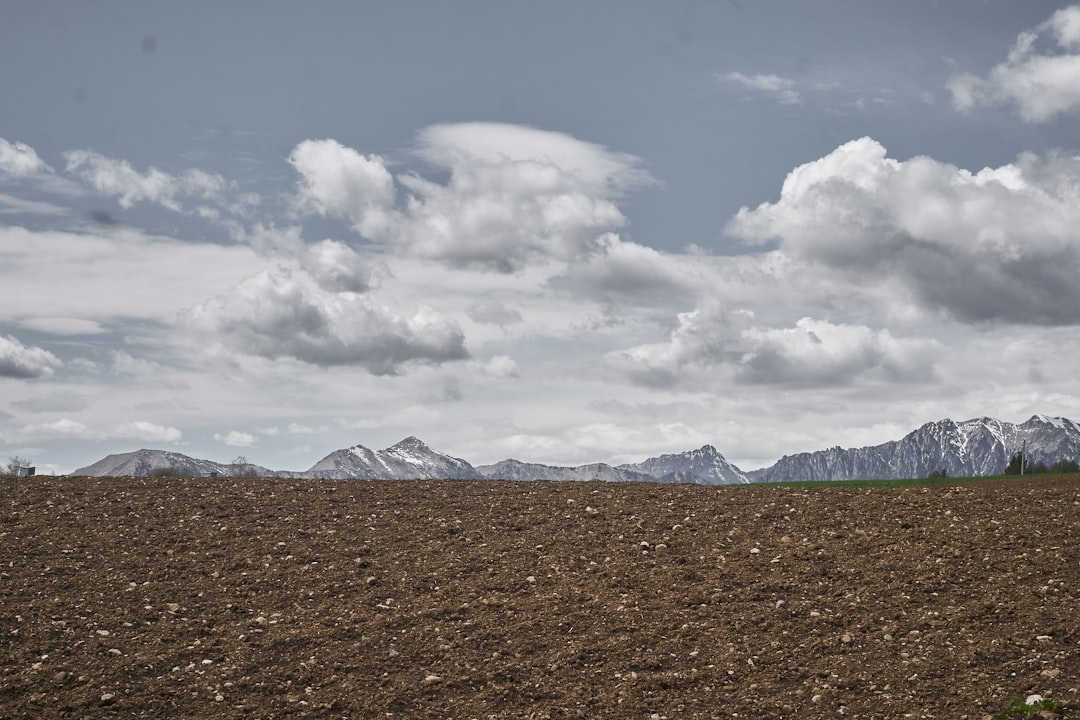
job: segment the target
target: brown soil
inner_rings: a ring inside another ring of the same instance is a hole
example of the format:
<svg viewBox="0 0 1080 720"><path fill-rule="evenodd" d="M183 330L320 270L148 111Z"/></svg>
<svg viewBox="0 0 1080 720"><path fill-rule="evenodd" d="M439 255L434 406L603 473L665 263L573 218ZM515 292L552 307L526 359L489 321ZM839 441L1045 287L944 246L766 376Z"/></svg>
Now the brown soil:
<svg viewBox="0 0 1080 720"><path fill-rule="evenodd" d="M919 488L661 486L647 484L30 478L0 482L0 718L670 718L983 718L1008 708L1011 697L1039 693L1064 701L1067 718L1080 703L1080 478L971 482Z"/></svg>

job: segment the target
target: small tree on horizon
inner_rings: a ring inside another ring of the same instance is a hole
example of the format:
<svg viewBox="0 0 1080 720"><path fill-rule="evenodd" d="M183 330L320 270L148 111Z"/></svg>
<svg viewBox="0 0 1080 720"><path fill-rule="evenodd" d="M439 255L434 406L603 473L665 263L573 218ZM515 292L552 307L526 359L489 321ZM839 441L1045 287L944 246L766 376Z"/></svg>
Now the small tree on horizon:
<svg viewBox="0 0 1080 720"><path fill-rule="evenodd" d="M251 466L245 455L238 455L229 465L231 477L251 477L255 475L255 470Z"/></svg>

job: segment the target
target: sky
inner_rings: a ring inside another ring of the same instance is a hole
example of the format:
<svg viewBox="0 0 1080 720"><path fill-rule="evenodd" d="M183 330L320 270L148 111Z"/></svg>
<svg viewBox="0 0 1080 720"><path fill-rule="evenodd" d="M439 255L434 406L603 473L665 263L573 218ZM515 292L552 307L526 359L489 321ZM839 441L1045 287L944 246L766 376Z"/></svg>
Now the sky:
<svg viewBox="0 0 1080 720"><path fill-rule="evenodd" d="M335 449L360 444L378 450L413 434L439 450L480 465L508 458L553 464L624 463L711 444L744 471L769 465L785 454L894 440L928 421L989 416L1017 423L1037 413L1080 419L1080 4L1040 0L817 0L457 2L0 2L0 364L0 461L18 455L45 473L66 473L111 454L149 447L230 463L237 456L274 469L304 470Z"/></svg>

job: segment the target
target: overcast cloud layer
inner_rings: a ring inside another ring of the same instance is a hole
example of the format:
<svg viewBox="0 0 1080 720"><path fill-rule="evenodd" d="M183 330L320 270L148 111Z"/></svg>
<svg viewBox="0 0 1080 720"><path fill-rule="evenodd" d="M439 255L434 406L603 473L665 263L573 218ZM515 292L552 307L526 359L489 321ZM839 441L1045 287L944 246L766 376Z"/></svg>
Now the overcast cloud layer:
<svg viewBox="0 0 1080 720"><path fill-rule="evenodd" d="M1036 413L1080 417L1080 384L1072 359L1080 349L1080 54L1080 5L957 3L946 11L929 2L912 4L915 21L887 17L893 5L827 3L802 25L845 28L844 40L828 51L785 36L756 44L739 38L771 28L766 16L733 3L688 20L675 11L627 4L623 29L650 49L644 66L614 45L594 47L554 17L604 28L604 17L557 3L514 55L495 39L523 20L505 8L481 20L488 32L452 25L464 47L429 68L471 101L462 105L405 64L358 75L304 28L293 10L267 10L268 34L294 30L326 76L319 84L336 113L327 114L260 40L238 39L236 51L265 64L233 78L247 89L248 104L232 105L230 85L205 68L189 42L210 41L218 29L183 28L193 36L171 35L166 10L146 10L116 32L131 46L123 68L100 47L81 70L54 56L32 75L0 80L0 94L21 109L0 116L0 451L29 459L43 471L69 471L111 453L156 446L227 462L240 452L262 466L304 469L335 448L361 443L379 449L413 433L440 449L481 464L509 457L548 463L623 462L712 444L745 470L769 464L786 453L891 440L930 420L989 415L1016 422ZM110 70L134 95L171 87L191 118L174 128L141 105L109 103L108 89L93 79ZM73 86L45 121L18 100L57 81ZM23 8L25 34L82 42L55 29L48 9ZM929 28L977 25L997 46L954 45ZM636 110L585 102L608 86L652 98ZM262 109L264 75L277 72L276 93L298 94L275 114ZM532 55L557 36L569 45L562 58L538 65ZM404 35L403 19L386 10L381 48ZM876 47L849 38L889 26ZM225 30L241 21L227 9L217 20ZM392 103L396 89L425 100ZM517 94L517 78L545 102ZM24 41L0 29L0 47ZM936 64L899 62L932 54Z"/></svg>

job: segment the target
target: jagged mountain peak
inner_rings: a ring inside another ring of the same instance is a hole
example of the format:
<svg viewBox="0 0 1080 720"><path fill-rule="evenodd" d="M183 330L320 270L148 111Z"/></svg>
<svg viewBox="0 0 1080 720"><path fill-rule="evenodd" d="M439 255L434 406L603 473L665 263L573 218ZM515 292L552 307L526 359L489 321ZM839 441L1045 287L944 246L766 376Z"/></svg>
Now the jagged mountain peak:
<svg viewBox="0 0 1080 720"><path fill-rule="evenodd" d="M1020 427L1025 428L1032 427L1047 426L1063 430L1080 430L1079 426L1071 420L1067 418L1036 414L1031 416L1028 420L1021 424Z"/></svg>
<svg viewBox="0 0 1080 720"><path fill-rule="evenodd" d="M381 451L374 451L362 445L357 445L345 450L334 451L314 465L305 475L316 478L392 479L433 479L437 478L474 479L482 476L467 461L435 451L414 436L410 436Z"/></svg>
<svg viewBox="0 0 1080 720"><path fill-rule="evenodd" d="M421 450L430 451L431 449L427 444L415 436L410 435L391 446L388 450L394 449Z"/></svg>
<svg viewBox="0 0 1080 720"><path fill-rule="evenodd" d="M749 482L748 476L735 466L728 462L714 446L707 444L698 449L674 454L666 454L637 463L622 465L618 468L652 476L662 482L690 483L715 485L745 483Z"/></svg>

